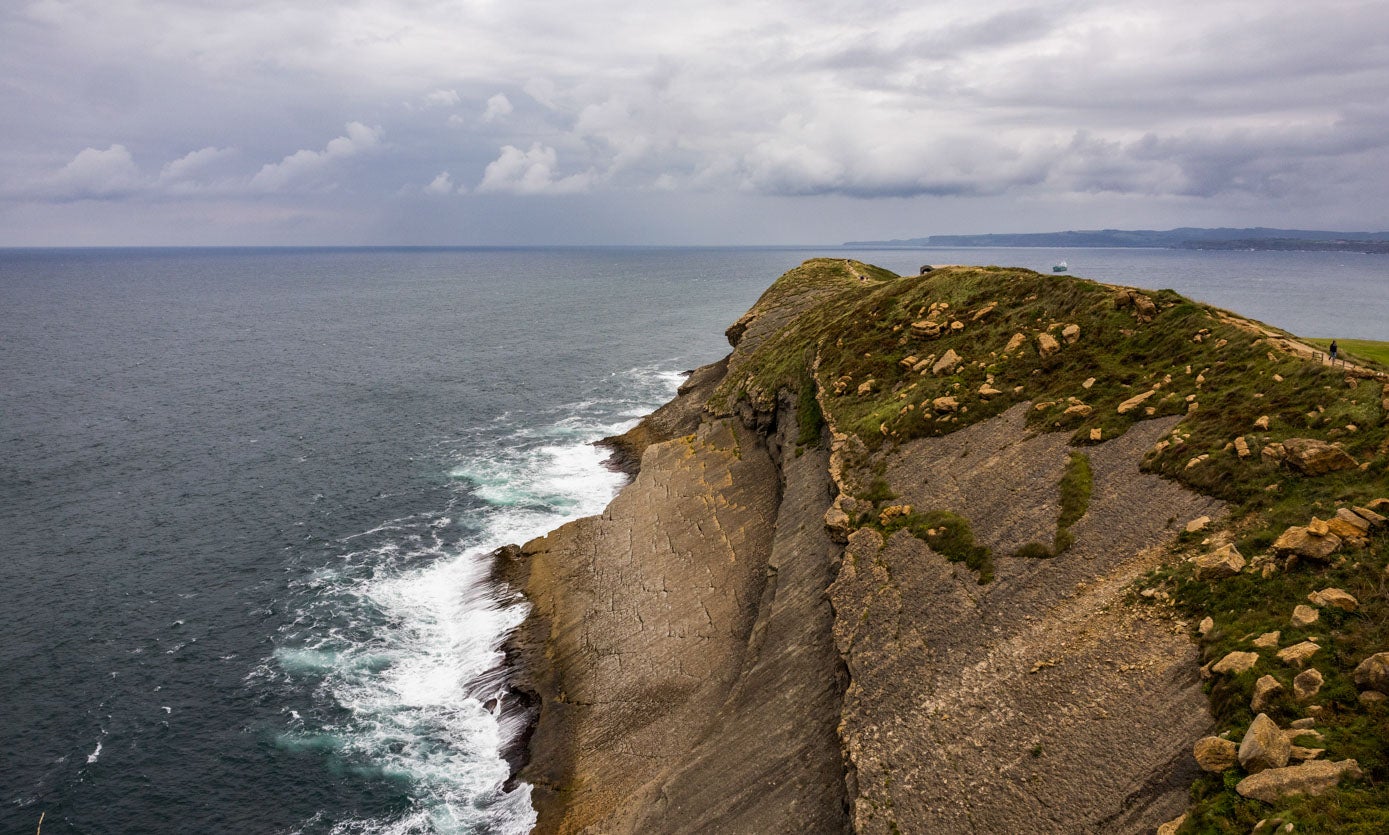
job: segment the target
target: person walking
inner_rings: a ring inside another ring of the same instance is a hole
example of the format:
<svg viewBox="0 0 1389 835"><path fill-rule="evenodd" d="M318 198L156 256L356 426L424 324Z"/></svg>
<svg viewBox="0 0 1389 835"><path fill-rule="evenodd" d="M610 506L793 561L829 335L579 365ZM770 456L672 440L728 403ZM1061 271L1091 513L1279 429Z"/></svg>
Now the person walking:
<svg viewBox="0 0 1389 835"><path fill-rule="evenodd" d="M1332 363L1336 362L1338 351L1338 345L1334 339L1329 346L1329 353Z"/></svg>

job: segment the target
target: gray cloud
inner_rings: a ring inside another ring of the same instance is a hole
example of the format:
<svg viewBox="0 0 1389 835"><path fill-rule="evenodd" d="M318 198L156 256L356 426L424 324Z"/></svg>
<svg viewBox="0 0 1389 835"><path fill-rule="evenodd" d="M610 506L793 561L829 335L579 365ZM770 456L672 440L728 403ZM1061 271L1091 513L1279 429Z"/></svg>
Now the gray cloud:
<svg viewBox="0 0 1389 835"><path fill-rule="evenodd" d="M671 240L726 233L720 222L685 218L683 206L717 204L726 215L774 206L787 215L779 241L821 230L830 204L848 226L830 239L871 236L895 213L967 223L966 203L993 206L992 229L1024 224L1158 225L1161 220L1334 225L1354 207L1368 227L1389 225L1389 48L1381 43L1382 8L1350 0L1275 9L1254 0L1140 2L951 0L923 3L772 0L755 6L718 0L675 8L593 0L575 8L544 1L251 0L232 9L215 0L37 0L0 9L0 106L18 117L0 138L0 214L13 244L79 221L77 204L112 203L135 215L182 201L224 225L188 226L189 234L265 235L273 215L322 234L400 235L376 217L431 211L450 230L496 229L474 221L510 201L584 203L587 229L607 240L627 240L637 226L623 207L638 198L669 209ZM351 217L344 201L321 201L326 192L353 194ZM907 229L911 233L979 230L972 227Z"/></svg>

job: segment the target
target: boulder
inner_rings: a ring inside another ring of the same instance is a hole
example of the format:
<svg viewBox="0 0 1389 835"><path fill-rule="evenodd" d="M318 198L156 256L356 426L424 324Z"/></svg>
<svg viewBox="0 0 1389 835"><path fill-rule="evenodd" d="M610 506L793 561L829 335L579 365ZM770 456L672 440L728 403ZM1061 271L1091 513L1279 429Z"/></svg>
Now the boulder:
<svg viewBox="0 0 1389 835"><path fill-rule="evenodd" d="M1286 459L1286 454L1282 443L1271 443L1264 446L1261 450L1261 457L1265 459L1268 463L1278 463Z"/></svg>
<svg viewBox="0 0 1389 835"><path fill-rule="evenodd" d="M1051 356L1061 349L1058 341L1048 333L1040 333L1037 338L1037 347L1039 355L1045 358Z"/></svg>
<svg viewBox="0 0 1389 835"><path fill-rule="evenodd" d="M1238 749L1235 743L1227 739L1214 736L1208 736L1197 741L1193 748L1193 754L1199 766L1205 771L1215 773L1221 773L1233 767L1237 761L1237 753Z"/></svg>
<svg viewBox="0 0 1389 835"><path fill-rule="evenodd" d="M1331 533L1330 527L1326 521L1314 516L1309 522L1307 526L1308 532L1315 536L1325 536Z"/></svg>
<svg viewBox="0 0 1389 835"><path fill-rule="evenodd" d="M1283 662L1300 668L1304 666L1311 656L1320 650L1320 646L1309 640L1285 648L1277 653L1277 657Z"/></svg>
<svg viewBox="0 0 1389 835"><path fill-rule="evenodd" d="M1256 429L1267 431L1269 427L1270 417L1267 415L1263 415L1256 419L1253 425Z"/></svg>
<svg viewBox="0 0 1389 835"><path fill-rule="evenodd" d="M1192 520L1186 524L1185 529L1186 533L1195 533L1203 530L1208 526L1211 521L1210 517L1202 515Z"/></svg>
<svg viewBox="0 0 1389 835"><path fill-rule="evenodd" d="M1292 625L1297 628L1304 628L1319 620L1319 612L1315 609L1304 604L1298 604L1294 609L1292 613L1291 620Z"/></svg>
<svg viewBox="0 0 1389 835"><path fill-rule="evenodd" d="M1237 436L1234 441L1234 448L1239 458L1247 458L1251 456L1252 452L1247 442L1243 436Z"/></svg>
<svg viewBox="0 0 1389 835"><path fill-rule="evenodd" d="M1151 319L1156 315L1157 311L1156 304L1146 295L1139 293L1135 293L1133 297L1133 302L1138 314L1141 319Z"/></svg>
<svg viewBox="0 0 1389 835"><path fill-rule="evenodd" d="M1340 538L1333 535L1315 536L1307 527L1291 526L1271 546L1275 552L1284 555L1294 555L1321 562L1325 562L1342 544Z"/></svg>
<svg viewBox="0 0 1389 835"><path fill-rule="evenodd" d="M1278 725L1264 713L1259 713L1248 728L1238 748L1238 758L1240 763L1251 775L1264 770L1286 766L1290 756L1290 743Z"/></svg>
<svg viewBox="0 0 1389 835"><path fill-rule="evenodd" d="M911 323L911 331L916 335L928 338L934 338L939 336L945 328L942 323L932 320L921 320Z"/></svg>
<svg viewBox="0 0 1389 835"><path fill-rule="evenodd" d="M932 367L932 373L937 376L952 372L963 362L963 358L958 355L953 349L949 349Z"/></svg>
<svg viewBox="0 0 1389 835"><path fill-rule="evenodd" d="M1184 813L1179 816L1158 826L1156 831L1156 835L1175 835L1188 817L1187 813Z"/></svg>
<svg viewBox="0 0 1389 835"><path fill-rule="evenodd" d="M1310 668L1298 674L1293 681L1293 693L1296 700L1302 702L1308 701L1317 695L1324 682L1322 674L1316 668Z"/></svg>
<svg viewBox="0 0 1389 835"><path fill-rule="evenodd" d="M1362 661L1354 670L1353 677L1357 686L1363 689L1375 691L1384 694L1389 694L1389 652L1381 652L1370 656Z"/></svg>
<svg viewBox="0 0 1389 835"><path fill-rule="evenodd" d="M1136 408L1156 393L1156 390L1149 390L1132 397L1122 402L1117 408L1117 414L1125 414Z"/></svg>
<svg viewBox="0 0 1389 835"><path fill-rule="evenodd" d="M1251 642L1256 647L1263 649L1272 649L1277 647L1279 643L1281 635L1281 631L1271 631L1260 635Z"/></svg>
<svg viewBox="0 0 1389 835"><path fill-rule="evenodd" d="M1304 794L1314 796L1320 795L1337 786L1343 778L1360 779L1363 773L1354 758L1337 762L1314 760L1297 765L1267 769L1241 780L1235 787L1240 796L1272 804L1285 797Z"/></svg>
<svg viewBox="0 0 1389 835"><path fill-rule="evenodd" d="M932 409L938 413L946 413L955 412L959 406L957 399L952 396L938 397L932 400Z"/></svg>
<svg viewBox="0 0 1389 835"><path fill-rule="evenodd" d="M870 394L874 389L876 385L876 380L870 379L857 386L857 395L863 395Z"/></svg>
<svg viewBox="0 0 1389 835"><path fill-rule="evenodd" d="M1334 607L1349 612L1355 612L1359 607L1358 600L1347 592L1338 588L1328 588L1308 594L1308 601L1319 607Z"/></svg>
<svg viewBox="0 0 1389 835"><path fill-rule="evenodd" d="M1366 543L1369 531L1369 523L1350 510L1343 508L1338 510L1337 514L1326 521L1328 531L1338 536L1347 544L1361 546Z"/></svg>
<svg viewBox="0 0 1389 835"><path fill-rule="evenodd" d="M1211 668L1212 672L1222 674L1228 673L1235 674L1244 672L1252 668L1260 659L1256 652L1249 652L1235 651L1229 653L1214 664Z"/></svg>
<svg viewBox="0 0 1389 835"><path fill-rule="evenodd" d="M1358 467L1358 462L1341 448L1317 439L1301 438L1290 438L1282 442L1289 464L1304 474L1310 476L1317 476L1329 473Z"/></svg>
<svg viewBox="0 0 1389 835"><path fill-rule="evenodd" d="M1246 564L1246 560L1239 553L1233 544L1227 544L1217 551L1199 556L1194 559L1196 580L1205 580L1222 579L1240 573Z"/></svg>
<svg viewBox="0 0 1389 835"><path fill-rule="evenodd" d="M1274 698L1285 690L1284 685L1271 675L1265 675L1256 680L1250 705L1251 710L1259 713L1268 709Z"/></svg>
<svg viewBox="0 0 1389 835"><path fill-rule="evenodd" d="M1198 632L1203 637L1209 634L1214 629L1214 620L1209 616L1205 616L1198 626Z"/></svg>
<svg viewBox="0 0 1389 835"><path fill-rule="evenodd" d="M1026 337L1021 333L1015 333L1006 345L1004 351L1010 354L1017 351L1026 344Z"/></svg>
<svg viewBox="0 0 1389 835"><path fill-rule="evenodd" d="M1090 415L1094 410L1091 406L1082 403L1070 406L1063 411L1063 417L1070 417L1074 416L1085 417Z"/></svg>
<svg viewBox="0 0 1389 835"><path fill-rule="evenodd" d="M1002 394L1002 391L993 387L987 383L985 383L978 389L977 393L980 398L987 399Z"/></svg>
<svg viewBox="0 0 1389 835"><path fill-rule="evenodd" d="M1081 332L1079 326L1075 324L1067 324L1062 330L1062 336L1067 344L1073 344L1077 342L1080 337Z"/></svg>
<svg viewBox="0 0 1389 835"><path fill-rule="evenodd" d="M1385 526L1389 521L1385 516L1368 508L1357 506L1353 508L1354 513L1366 521L1372 529L1377 529Z"/></svg>

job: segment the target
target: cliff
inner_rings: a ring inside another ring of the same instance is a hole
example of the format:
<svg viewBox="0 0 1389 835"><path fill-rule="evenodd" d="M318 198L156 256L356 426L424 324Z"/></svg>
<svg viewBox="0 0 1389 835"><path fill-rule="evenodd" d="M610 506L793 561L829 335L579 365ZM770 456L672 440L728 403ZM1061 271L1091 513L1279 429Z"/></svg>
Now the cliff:
<svg viewBox="0 0 1389 835"><path fill-rule="evenodd" d="M636 476L604 512L498 555L501 577L527 594L533 611L511 641L515 688L539 708L520 778L533 783L539 832L1146 832L1186 811L1189 831L1245 831L1269 810L1247 781L1297 767L1239 760L1216 770L1192 754L1196 740L1253 737L1256 711L1276 727L1310 719L1329 742L1320 756L1336 773L1327 786L1273 801L1285 819L1316 829L1328 802L1374 823L1384 811L1384 708L1355 670L1384 645L1383 571L1389 555L1373 501L1386 493L1385 385L1373 369L1325 369L1291 336L1176 296L1018 270L949 268L907 278L855 261L815 259L781 277L729 331L732 355L695 372L673 401L613 444ZM1328 540L1307 517L1341 510L1365 522L1365 533L1317 561L1277 547L1278 532L1301 523L1324 551ZM1360 593L1355 612L1333 606L1319 626L1268 639L1264 625L1287 620L1295 601L1333 581ZM1320 643L1324 698L1295 699L1284 646L1308 637ZM1338 463L1314 475L1303 468L1303 441ZM1252 662L1232 676L1215 662L1251 648ZM1248 706L1261 680L1288 691Z"/></svg>

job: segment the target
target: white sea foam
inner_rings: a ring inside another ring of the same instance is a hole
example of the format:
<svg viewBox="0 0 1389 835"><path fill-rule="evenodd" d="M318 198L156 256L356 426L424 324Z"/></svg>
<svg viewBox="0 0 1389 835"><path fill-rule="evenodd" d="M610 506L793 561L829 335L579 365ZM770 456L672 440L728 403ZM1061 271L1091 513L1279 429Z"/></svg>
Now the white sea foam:
<svg viewBox="0 0 1389 835"><path fill-rule="evenodd" d="M671 396L684 375L651 366L611 377L604 395L565 406L527 426L507 415L478 430L452 453L456 461L449 471L458 495L452 507L387 521L342 541L339 560L299 581L302 608L280 639L272 659L280 674L298 681L317 681L317 696L337 708L342 720L302 720L298 711L278 740L283 748L334 756L360 773L408 784L413 807L397 817L335 822L334 832L410 835L475 832L521 833L534 826L529 785L503 791L510 769L498 752L521 731L522 717L506 715L497 705L505 690L501 645L526 614L524 600L490 582L490 553L503 544L526 541L572 519L600 512L623 483L623 477L601 466L606 454L591 442L622 431ZM453 521L476 533L459 542Z"/></svg>
<svg viewBox="0 0 1389 835"><path fill-rule="evenodd" d="M87 756L86 762L89 764L93 764L97 762L103 749L103 745L101 740L99 739L93 752ZM105 732L103 730L103 737Z"/></svg>

